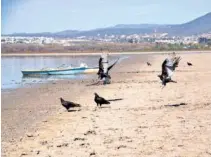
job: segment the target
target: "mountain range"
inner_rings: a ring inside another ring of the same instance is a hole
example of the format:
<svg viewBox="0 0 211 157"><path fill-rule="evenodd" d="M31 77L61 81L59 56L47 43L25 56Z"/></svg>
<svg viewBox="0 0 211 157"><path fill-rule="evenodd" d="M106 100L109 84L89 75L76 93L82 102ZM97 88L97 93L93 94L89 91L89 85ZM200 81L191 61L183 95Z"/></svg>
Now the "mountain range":
<svg viewBox="0 0 211 157"><path fill-rule="evenodd" d="M148 34L153 33L156 31L158 33L168 33L169 36L182 36L197 35L199 34L211 32L211 12L205 15L195 19L189 22L181 24L119 24L115 26L111 27L95 29L86 31L71 30L67 30L59 32L52 33L48 32L38 33L20 33L10 34L7 36L30 36L37 37L41 36L50 37L63 37L61 38L70 37L76 37L85 36L87 37L111 35L120 35L141 34Z"/></svg>

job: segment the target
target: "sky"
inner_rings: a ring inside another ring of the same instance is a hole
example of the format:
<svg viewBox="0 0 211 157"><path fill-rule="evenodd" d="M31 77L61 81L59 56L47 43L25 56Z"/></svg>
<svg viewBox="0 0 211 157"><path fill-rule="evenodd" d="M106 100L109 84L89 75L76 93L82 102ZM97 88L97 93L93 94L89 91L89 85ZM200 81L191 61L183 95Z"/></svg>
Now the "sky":
<svg viewBox="0 0 211 157"><path fill-rule="evenodd" d="M155 24L178 24L187 22L203 15L211 11L211 0L1 0L2 26L2 34L20 33L24 32L26 33L49 32L57 32L65 30L87 30L113 26L119 24L142 24L146 23Z"/></svg>

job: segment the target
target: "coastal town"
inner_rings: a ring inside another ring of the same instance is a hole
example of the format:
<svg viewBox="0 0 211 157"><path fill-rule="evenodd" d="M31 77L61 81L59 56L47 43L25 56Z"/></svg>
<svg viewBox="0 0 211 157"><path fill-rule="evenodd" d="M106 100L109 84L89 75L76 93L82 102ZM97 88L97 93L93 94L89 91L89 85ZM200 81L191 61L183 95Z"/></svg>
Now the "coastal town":
<svg viewBox="0 0 211 157"><path fill-rule="evenodd" d="M123 35L125 34L119 35L106 35L106 33L103 37L99 35L97 36L81 36L73 38L68 38L48 37L43 37L45 36L38 37L34 37L14 36L2 36L1 43L4 44L24 43L25 44L37 44L41 45L52 44L57 44L65 46L71 46L72 41L73 42L80 42L93 41L121 43L128 43L126 42L133 43L156 43L177 44L204 44L211 45L211 31L210 33L206 33L198 35L186 36L169 36L168 33L161 33L143 34L145 35L141 34Z"/></svg>

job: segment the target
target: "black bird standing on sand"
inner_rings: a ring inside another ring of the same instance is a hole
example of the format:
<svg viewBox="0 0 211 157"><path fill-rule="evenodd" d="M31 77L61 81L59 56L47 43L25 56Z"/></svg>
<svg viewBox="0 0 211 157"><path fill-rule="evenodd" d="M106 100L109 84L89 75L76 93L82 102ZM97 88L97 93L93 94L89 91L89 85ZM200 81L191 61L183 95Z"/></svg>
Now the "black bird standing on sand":
<svg viewBox="0 0 211 157"><path fill-rule="evenodd" d="M94 93L95 96L94 101L96 102L97 106L100 105L101 106L103 104L110 104L110 102L102 97L101 97L96 93Z"/></svg>
<svg viewBox="0 0 211 157"><path fill-rule="evenodd" d="M60 98L62 106L66 108L68 112L69 108L80 107L81 107L81 105L73 102L67 101L66 101L62 98Z"/></svg>
<svg viewBox="0 0 211 157"><path fill-rule="evenodd" d="M166 86L166 83L172 82L177 83L177 82L172 80L171 78L176 67L178 67L179 61L182 59L179 57L175 57L171 59L167 58L166 58L162 64L162 73L163 74L159 75L158 76L162 82L162 85Z"/></svg>
<svg viewBox="0 0 211 157"><path fill-rule="evenodd" d="M188 62L187 63L188 66L192 66L192 63Z"/></svg>
<svg viewBox="0 0 211 157"><path fill-rule="evenodd" d="M150 66L151 66L151 63L147 62L147 65Z"/></svg>

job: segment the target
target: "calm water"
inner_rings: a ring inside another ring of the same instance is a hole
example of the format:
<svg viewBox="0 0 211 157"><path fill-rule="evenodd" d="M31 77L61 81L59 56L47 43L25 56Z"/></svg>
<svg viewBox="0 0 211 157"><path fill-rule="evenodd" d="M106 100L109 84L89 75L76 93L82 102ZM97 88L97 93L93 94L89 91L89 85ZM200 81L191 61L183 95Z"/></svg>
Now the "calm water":
<svg viewBox="0 0 211 157"><path fill-rule="evenodd" d="M99 56L74 56L76 57L69 56L65 56L63 57L2 57L1 65L2 71L1 75L2 79L1 84L1 89L8 89L21 87L21 86L33 83L43 83L47 81L67 79L83 79L96 78L96 74L91 74L83 75L85 74L75 75L59 75L39 77L23 77L21 71L21 70L28 69L39 69L48 67L53 68L55 68L61 66L62 64L75 66L79 66L82 62L86 63L89 67L98 66L98 62ZM117 56L109 56L109 62L111 63L114 61L118 58L120 58L120 56L116 55ZM122 59L128 57L126 56L121 56L121 60Z"/></svg>

